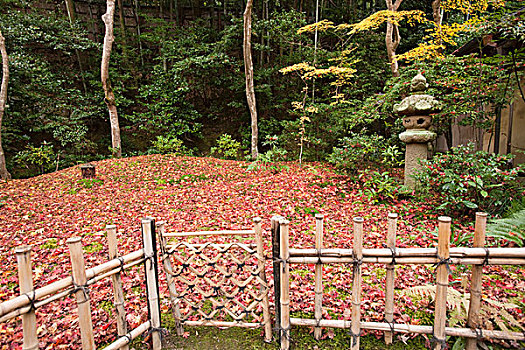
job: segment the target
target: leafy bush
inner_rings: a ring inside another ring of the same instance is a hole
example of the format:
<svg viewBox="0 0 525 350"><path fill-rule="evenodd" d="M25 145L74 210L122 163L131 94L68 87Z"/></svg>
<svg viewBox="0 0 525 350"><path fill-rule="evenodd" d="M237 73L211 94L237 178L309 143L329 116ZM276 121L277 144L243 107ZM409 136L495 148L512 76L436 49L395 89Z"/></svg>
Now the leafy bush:
<svg viewBox="0 0 525 350"><path fill-rule="evenodd" d="M44 141L39 147L35 147L29 144L26 149L18 153L15 158L15 162L27 168L36 167L40 170L41 174L51 169L52 164L55 160L55 156L52 145Z"/></svg>
<svg viewBox="0 0 525 350"><path fill-rule="evenodd" d="M496 155L481 151L474 152L474 145L458 146L449 153L436 155L432 160L422 161L423 169L415 177L419 184L421 200L436 200L441 203L436 210L466 214L475 209L485 211L492 214L500 214L505 211L513 199L518 198L523 191L517 179L519 167L507 171L507 165L513 155Z"/></svg>
<svg viewBox="0 0 525 350"><path fill-rule="evenodd" d="M287 154L288 152L284 149L279 147L279 138L275 135L270 136L266 136L266 140L263 142L263 146L271 146L270 150L259 154L257 160L253 162L248 166L247 170L250 171L257 169L265 169L270 170L275 173L279 172L282 169L288 169L288 167L284 165L280 164L276 164L276 162L282 161L286 160Z"/></svg>
<svg viewBox="0 0 525 350"><path fill-rule="evenodd" d="M334 147L332 154L329 155L328 161L333 164L338 168L350 172L356 172L358 168L361 168L376 162L380 160L380 153L378 145L383 139L381 136L375 135L360 135L352 133L350 137L344 137L341 141L341 147L339 148Z"/></svg>
<svg viewBox="0 0 525 350"><path fill-rule="evenodd" d="M404 162L402 153L397 145L388 145L384 138L378 135L361 135L352 133L350 137L346 137L341 140L341 147L335 147L327 160L338 168L351 173L355 173L359 169L366 168L379 163L391 167L401 166Z"/></svg>
<svg viewBox="0 0 525 350"><path fill-rule="evenodd" d="M238 141L232 138L232 136L228 134L222 134L216 141L217 146L210 149L211 154L222 159L238 159L241 152L241 143Z"/></svg>
<svg viewBox="0 0 525 350"><path fill-rule="evenodd" d="M173 153L177 155L183 155L191 153L183 144L182 140L175 137L165 136L157 136L156 140L152 141L152 149L149 151L157 152L162 154L166 154Z"/></svg>
<svg viewBox="0 0 525 350"><path fill-rule="evenodd" d="M390 176L388 172L381 172L375 171L371 173L362 172L359 176L360 181L361 179L362 192L366 197L374 203L395 199L399 190L400 186L396 179Z"/></svg>

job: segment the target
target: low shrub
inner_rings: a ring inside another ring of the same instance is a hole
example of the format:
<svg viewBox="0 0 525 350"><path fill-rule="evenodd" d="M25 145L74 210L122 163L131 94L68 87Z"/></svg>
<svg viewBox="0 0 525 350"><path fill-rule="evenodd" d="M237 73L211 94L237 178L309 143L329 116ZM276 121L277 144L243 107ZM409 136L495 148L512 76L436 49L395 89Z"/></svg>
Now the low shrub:
<svg viewBox="0 0 525 350"><path fill-rule="evenodd" d="M448 153L435 155L432 160L422 161L423 169L415 175L421 199L438 202L437 210L447 213L462 214L471 214L474 210L487 212L494 215L499 215L505 211L513 200L522 196L524 190L520 185L517 179L520 168L507 169L507 166L513 155L497 155L482 151L474 151L474 144L465 146L458 146Z"/></svg>
<svg viewBox="0 0 525 350"><path fill-rule="evenodd" d="M240 155L242 151L241 143L238 141L232 138L232 136L228 134L222 134L216 141L216 146L211 148L210 153L214 156L223 159L239 159Z"/></svg>

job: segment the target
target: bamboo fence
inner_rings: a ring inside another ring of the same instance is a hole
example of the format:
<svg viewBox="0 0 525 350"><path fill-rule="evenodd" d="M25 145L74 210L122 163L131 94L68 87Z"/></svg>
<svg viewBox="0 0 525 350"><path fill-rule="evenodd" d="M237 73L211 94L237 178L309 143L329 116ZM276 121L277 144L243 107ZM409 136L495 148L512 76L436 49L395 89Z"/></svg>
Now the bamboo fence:
<svg viewBox="0 0 525 350"><path fill-rule="evenodd" d="M392 343L394 332L406 333L431 334L431 348L435 350L447 348L446 336L467 337L467 349L476 349L479 341L489 338L518 341L525 341L525 332L510 332L480 329L480 322L482 267L486 265L525 265L525 248L484 248L487 213L477 213L473 248L450 248L450 232L451 218L441 216L438 221L438 248L396 248L397 214L391 213L388 216L388 227L386 248L368 249L362 247L363 233L363 219L354 217L354 240L352 249L322 249L322 216L316 217L316 230L315 249L297 249L289 248L288 235L288 222L281 221L281 253L278 261L281 266L281 329L284 334L281 338L281 350L288 350L290 345L289 326L314 326L314 337L320 337L322 327L344 328L350 330L350 346L352 350L359 349L359 340L362 330L376 330L384 332L386 344ZM436 288L434 326L425 326L395 323L393 318L395 266L399 264L434 264L436 268ZM353 263L353 273L351 313L351 320L332 320L322 319L322 296L317 296L322 289L322 274L321 265L334 263ZM450 264L473 265L472 272L467 328L446 327L446 307ZM384 322L361 322L361 286L362 280L361 267L362 263L375 264L385 264L387 272L385 281L385 311ZM314 319L290 318L289 311L289 264L315 264L315 280Z"/></svg>
<svg viewBox="0 0 525 350"><path fill-rule="evenodd" d="M272 334L268 295L268 284L266 280L261 218L254 218L254 230L166 233L164 222L158 225L163 267L165 274L178 336L183 334L183 326L206 326L255 328L264 327L265 339L269 343L272 339ZM172 238L211 237L215 234L219 236L252 236L256 244L247 244L238 242L228 243L189 243L185 241L168 242Z"/></svg>
<svg viewBox="0 0 525 350"><path fill-rule="evenodd" d="M124 295L120 272L142 263L153 264L153 250L154 242L151 230L143 230L145 247L124 256L118 256L116 228L113 224L106 227L110 260L92 268L86 269L82 248L81 238L74 237L67 240L72 268L72 275L39 288L33 289L33 278L31 262L31 246L23 246L16 248L19 275L20 295L4 302L0 303L0 322L5 322L17 317L22 316L23 340L23 350L38 350L38 344L36 314L37 309L52 302L74 294L77 303L78 311L78 320L81 336L82 350L95 350L94 334L91 315L91 308L89 290L90 286L107 277L111 277L114 297L114 306L116 311L118 339L106 347L105 350L122 349L128 349L128 344L141 335L147 333L152 335L154 350L161 350L160 337L160 316L160 311L157 302L149 302L149 320L128 332L124 303ZM154 277L147 280L146 284L152 300L155 296L151 291L157 288L158 279ZM142 221L143 226L151 227L151 219ZM146 274L151 269L146 268Z"/></svg>

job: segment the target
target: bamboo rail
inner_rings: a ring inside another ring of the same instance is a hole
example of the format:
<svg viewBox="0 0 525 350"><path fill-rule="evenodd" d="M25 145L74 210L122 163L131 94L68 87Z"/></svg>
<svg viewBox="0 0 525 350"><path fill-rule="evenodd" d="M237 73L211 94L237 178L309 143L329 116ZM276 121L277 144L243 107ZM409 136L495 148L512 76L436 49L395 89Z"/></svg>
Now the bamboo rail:
<svg viewBox="0 0 525 350"><path fill-rule="evenodd" d="M147 331L151 328L151 321L146 321L128 333L118 339L103 349L104 350L116 350L121 349L128 348L128 344L139 336Z"/></svg>
<svg viewBox="0 0 525 350"><path fill-rule="evenodd" d="M322 319L322 297L323 292L322 275L322 263L318 262L315 266L315 285L314 308L314 316L316 320ZM319 253L322 248L323 242L323 222L324 216L321 214L316 214L315 217L316 221L315 240L315 248ZM315 327L314 332L314 338L318 341L321 337L322 333L322 327Z"/></svg>
<svg viewBox="0 0 525 350"><path fill-rule="evenodd" d="M127 327L126 316L124 295L120 271L119 271L111 276L114 298L114 306L116 311L117 323L117 333L119 337L123 337L128 332ZM109 260L118 258L117 238L116 233L117 229L115 225L106 225ZM121 350L128 350L129 346L126 344L121 346Z"/></svg>
<svg viewBox="0 0 525 350"><path fill-rule="evenodd" d="M257 249L257 255L258 269L260 270L259 275L261 282L259 286L262 296L263 321L265 334L264 341L268 343L272 341L272 333L270 317L269 308L269 303L267 289L267 284L265 270L265 261L263 249L263 240L261 222L261 218L257 217L253 219L255 227L255 237Z"/></svg>
<svg viewBox="0 0 525 350"><path fill-rule="evenodd" d="M255 234L254 230L224 230L220 231L208 231L186 232L167 232L163 235L168 238L173 237L179 237L179 238L183 237L204 236L227 235L253 235Z"/></svg>
<svg viewBox="0 0 525 350"><path fill-rule="evenodd" d="M146 284L147 292L149 316L151 320L151 326L150 330L151 332L152 346L153 350L157 350L162 349L160 329L161 325L160 321L159 299L157 286L158 280L156 275L155 262L156 257L153 244L152 221L151 219L144 219L141 221L142 227L142 231L144 250L144 254L146 259L145 264Z"/></svg>
<svg viewBox="0 0 525 350"><path fill-rule="evenodd" d="M125 313L123 304L124 299L120 274L123 270L152 259L145 259L145 249L141 249L121 257L117 254L116 226L108 225L107 229L110 261L86 270L82 248L81 239L77 237L71 238L66 241L69 248L72 267L72 276L57 281L37 289L33 289L30 253L31 248L27 246L18 247L15 251L17 255L21 295L0 304L0 322L4 322L18 316L22 316L23 340L23 350L33 350L38 349L38 342L36 328L35 309L72 294L76 296L78 311L78 322L80 327L82 347L83 350L91 350L95 348L89 293L88 286L108 277L112 277L116 308L118 317L117 324L119 335L119 339L107 347L108 350L117 349L127 349L130 342L137 337L149 330L155 333L159 328L152 329L153 321L148 321L126 334ZM150 305L159 314L158 303L155 308ZM160 341L154 349L160 349ZM156 279L152 282L156 284Z"/></svg>
<svg viewBox="0 0 525 350"><path fill-rule="evenodd" d="M434 318L434 328L433 337L431 342L433 350L438 350L445 349L447 346L445 335L447 303L447 293L449 274L449 251L451 228L451 218L443 216L444 217L439 217L438 232L438 257L440 260L436 268L436 292Z"/></svg>
<svg viewBox="0 0 525 350"><path fill-rule="evenodd" d="M23 295L8 300L0 304L0 322L3 322L27 312L17 312L16 310L23 308L27 308L29 311L30 301L31 300L39 301L34 305L43 306L56 299L52 299L48 300L43 298L51 295L73 286L73 280L71 276L54 282L42 287L38 288L31 292L27 293L27 297ZM86 276L89 282L95 277L111 271L115 273L120 271L121 260L126 264L142 259L144 255L143 248L123 256L121 258L112 260L92 268L86 270ZM119 267L118 270L114 268ZM11 316L8 318L5 316Z"/></svg>
<svg viewBox="0 0 525 350"><path fill-rule="evenodd" d="M481 322L480 318L481 300L482 277L483 273L483 265L476 265L472 267L470 298L467 322L467 326L471 328L479 328ZM473 247L483 247L485 244L485 235L487 219L487 214L477 212L476 217L474 239ZM477 350L477 339L472 339L467 339L466 350Z"/></svg>
<svg viewBox="0 0 525 350"><path fill-rule="evenodd" d="M354 220L354 236L353 243L354 251L353 272L352 295L352 302L351 319L352 321L351 328L350 349L359 349L360 345L361 327L361 295L362 273L361 267L363 256L362 251L363 229L363 218L357 216Z"/></svg>
<svg viewBox="0 0 525 350"><path fill-rule="evenodd" d="M394 259L386 266L385 297L385 321L391 325L394 321L393 315L394 311L394 288L395 268ZM391 252L395 257L397 222L397 213L388 213L388 219L387 240L386 245L388 249L392 250ZM393 341L393 332L385 332L385 344L390 345Z"/></svg>
<svg viewBox="0 0 525 350"><path fill-rule="evenodd" d="M451 336L473 338L479 338L481 334L484 337L504 340L525 341L525 334L518 332L508 332L493 330L482 330L467 328L446 327L445 332L446 336ZM404 333L427 334L432 334L433 326L425 326L395 323L393 326L396 332ZM319 323L320 327L347 329L351 328L351 321L343 320L330 320L322 319ZM387 332L391 331L391 325L387 323L375 322L361 322L361 328L367 330L375 330ZM292 318L290 320L291 325L296 326L306 326L315 327L318 322L314 319Z"/></svg>
<svg viewBox="0 0 525 350"><path fill-rule="evenodd" d="M284 278L283 261L287 264L314 264L317 270L319 265L337 263L350 263L354 265L352 289L351 320L321 320L318 315L317 293L319 284L316 273L314 305L314 319L291 318L288 324L281 326L312 326L316 330L324 327L345 328L350 329L351 335L350 344L352 349L359 349L359 337L362 329L384 331L385 341L389 345L393 340L393 332L432 334L431 345L432 350L440 350L447 347L446 336L466 337L469 344L473 344L471 349L475 349L478 342L485 338L491 338L516 341L525 341L525 333L480 329L479 314L481 295L482 265L525 265L525 248L484 248L484 239L487 214L477 213L473 248L450 248L450 231L451 219L447 217L439 217L438 248L396 248L395 241L397 226L397 215L392 212L389 216L386 249L362 249L362 219L354 217L354 236L353 249L324 249L318 245L313 249L288 249L288 256L283 255L281 247L281 283L290 278ZM436 268L436 288L434 326L425 326L401 324L394 323L393 314L395 264L434 264ZM471 293L468 328L454 328L446 326L447 294L450 264L474 265L472 274ZM360 322L361 263L385 264L387 271L385 283L385 322ZM281 348L286 350L289 343L288 336L281 338ZM281 286L281 291L286 290L286 286Z"/></svg>
<svg viewBox="0 0 525 350"><path fill-rule="evenodd" d="M287 263L289 258L289 220L281 219L279 223L280 225L280 283L281 289L280 293L281 317L280 321L281 331L281 350L288 350L290 346L290 306L289 283L289 264Z"/></svg>
<svg viewBox="0 0 525 350"><path fill-rule="evenodd" d="M20 294L30 293L33 289L33 281L31 261L31 246L20 246L15 251L17 258L20 290ZM30 308L27 313L22 316L23 340L23 350L38 350L38 344L36 318L34 303Z"/></svg>
<svg viewBox="0 0 525 350"><path fill-rule="evenodd" d="M88 291L86 285L87 279L84 259L82 250L81 237L74 237L68 239L66 242L69 248L72 267L73 283L75 286L75 293L78 309L80 332L81 332L82 350L95 350L95 346L91 313L90 300Z"/></svg>

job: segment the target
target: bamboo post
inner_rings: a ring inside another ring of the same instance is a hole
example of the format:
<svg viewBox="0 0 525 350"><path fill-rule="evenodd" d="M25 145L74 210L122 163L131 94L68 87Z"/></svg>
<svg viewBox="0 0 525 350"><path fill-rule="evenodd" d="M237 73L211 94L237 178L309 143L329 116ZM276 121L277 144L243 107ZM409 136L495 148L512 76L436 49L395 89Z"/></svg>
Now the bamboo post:
<svg viewBox="0 0 525 350"><path fill-rule="evenodd" d="M72 276L75 289L75 293L78 309L79 319L79 323L81 334L82 350L94 350L95 346L91 313L89 293L86 284L87 280L83 253L81 239L80 237L71 237L66 242L70 252L70 256L72 267Z"/></svg>
<svg viewBox="0 0 525 350"><path fill-rule="evenodd" d="M264 294L262 297L263 321L265 334L264 341L268 343L272 341L272 330L269 309L268 291L265 270L265 260L263 248L263 242L261 222L261 218L257 217L253 219L254 223L255 238L257 247L258 263L258 268L260 271L259 276L262 281L260 287Z"/></svg>
<svg viewBox="0 0 525 350"><path fill-rule="evenodd" d="M391 263L386 265L386 275L385 298L385 318L386 322L392 325L394 324L393 314L394 308L394 294L395 264ZM388 213L388 226L386 247L392 250L393 255L392 262L394 262L395 258L394 254L396 245L397 217L399 216L395 213ZM393 332L385 332L385 343L388 345L392 344L394 335Z"/></svg>
<svg viewBox="0 0 525 350"><path fill-rule="evenodd" d="M170 295L170 299L172 306L172 312L175 322L175 326L178 337L184 335L184 329L181 322L181 318L180 305L179 301L177 297L177 291L174 283L174 279L168 271L173 271L171 262L170 257L167 253L167 244L165 235L165 223L160 221L157 225L160 243L161 243L162 261L165 271L166 279L168 286Z"/></svg>
<svg viewBox="0 0 525 350"><path fill-rule="evenodd" d="M288 262L289 256L289 221L284 219L279 220L280 228L280 275L281 279L280 283L281 291L280 295L281 315L281 350L288 350L290 343L290 316L289 312L290 310L289 279L289 266Z"/></svg>
<svg viewBox="0 0 525 350"><path fill-rule="evenodd" d="M151 321L151 332L152 346L153 350L157 350L161 349L160 319L159 300L157 286L155 263L155 253L153 244L152 223L152 219L144 219L141 221L142 225L142 230L145 259L146 257L145 266L146 282L148 303Z"/></svg>
<svg viewBox="0 0 525 350"><path fill-rule="evenodd" d="M126 314L124 303L125 302L123 288L120 272L111 275L114 298L114 304L116 312L117 322L117 328L118 336L121 337L128 333L127 329ZM117 229L115 225L106 225L109 258L110 260L118 258L117 237L116 235ZM120 349L128 350L129 346L126 344Z"/></svg>
<svg viewBox="0 0 525 350"><path fill-rule="evenodd" d="M480 328L481 323L480 316L482 279L483 271L483 265L474 265L472 268L472 272L470 294L469 312L468 313L467 326L471 328ZM473 247L484 247L485 243L485 237L487 218L487 213L478 212L476 215L475 229ZM477 350L477 339L467 338L466 350Z"/></svg>
<svg viewBox="0 0 525 350"><path fill-rule="evenodd" d="M32 301L32 305L34 305L34 299L35 295L33 289L32 263L31 262L31 246L25 245L15 249L18 265L18 270L20 290L21 295L25 294ZM34 308L30 308L29 312L22 315L23 341L23 350L38 350L38 344L36 320L36 314Z"/></svg>
<svg viewBox="0 0 525 350"><path fill-rule="evenodd" d="M432 349L437 350L446 349L446 337L445 329L446 325L447 297L447 291L449 275L449 269L448 265L451 227L451 217L441 216L443 217L439 217L438 236L438 249L437 253L439 261L436 270L436 276L437 284L436 291L435 308L434 331L432 342Z"/></svg>
<svg viewBox="0 0 525 350"><path fill-rule="evenodd" d="M314 316L316 321L319 322L322 318L322 300L323 294L322 271L322 264L319 259L318 262L315 266L315 285L314 308ZM321 214L316 214L315 217L316 221L315 240L315 248L318 252L319 256L323 245L323 222L324 216ZM314 337L316 340L320 340L322 333L322 327L315 327L314 332Z"/></svg>
<svg viewBox="0 0 525 350"><path fill-rule="evenodd" d="M354 229L353 250L354 254L353 269L352 302L351 319L351 330L350 349L355 349L359 350L360 344L361 322L360 320L361 316L361 286L362 280L361 269L361 265L363 257L362 249L363 231L363 218L359 217L354 217Z"/></svg>
<svg viewBox="0 0 525 350"><path fill-rule="evenodd" d="M275 316L275 329L277 333L276 337L280 340L282 336L280 323L281 319L280 291L281 293L280 278L280 265L279 261L280 253L280 229L279 222L282 218L281 216L278 215L271 217L272 248L273 270L274 292Z"/></svg>

